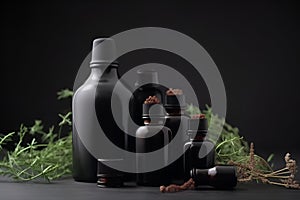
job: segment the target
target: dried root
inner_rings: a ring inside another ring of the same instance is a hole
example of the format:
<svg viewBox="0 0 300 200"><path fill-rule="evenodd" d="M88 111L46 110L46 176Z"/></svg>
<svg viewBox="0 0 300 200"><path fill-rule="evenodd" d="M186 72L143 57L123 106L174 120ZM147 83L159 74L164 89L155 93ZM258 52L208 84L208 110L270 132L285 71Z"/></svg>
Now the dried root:
<svg viewBox="0 0 300 200"><path fill-rule="evenodd" d="M238 181L241 182L246 182L254 180L256 180L269 184L283 186L287 188L300 189L300 185L295 179L295 175L297 171L297 167L296 162L295 160L291 159L291 155L288 153L286 154L284 160L285 158L286 165L285 167L276 171L266 172L256 168L256 163L254 150L254 146L251 142L250 148L249 161L246 163L240 163L232 161L229 162L229 164L237 166L238 170Z"/></svg>
<svg viewBox="0 0 300 200"><path fill-rule="evenodd" d="M193 190L195 187L195 183L191 177L189 180L182 185L179 186L179 185L172 184L166 187L167 186L160 186L160 192L165 193L165 192L168 193L172 193L181 191L186 190Z"/></svg>
<svg viewBox="0 0 300 200"><path fill-rule="evenodd" d="M149 96L144 102L144 104L159 104L160 102L160 100L155 96Z"/></svg>
<svg viewBox="0 0 300 200"><path fill-rule="evenodd" d="M170 89L166 91L166 95L168 96L181 95L183 94L183 91L180 89L176 89L170 88Z"/></svg>

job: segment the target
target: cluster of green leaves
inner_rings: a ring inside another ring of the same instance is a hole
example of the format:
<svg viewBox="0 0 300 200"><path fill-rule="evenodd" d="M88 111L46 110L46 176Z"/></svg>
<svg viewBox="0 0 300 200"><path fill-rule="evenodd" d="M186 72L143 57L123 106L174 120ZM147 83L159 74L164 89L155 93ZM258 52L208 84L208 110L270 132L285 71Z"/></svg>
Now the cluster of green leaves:
<svg viewBox="0 0 300 200"><path fill-rule="evenodd" d="M213 113L212 109L208 106L202 111L196 106L192 104L189 104L186 111L190 115L201 114L205 114L206 118L208 119L209 127L207 138L215 143L216 157L216 162L219 164L227 164L231 161L242 163L248 162L250 158L249 155L249 145L247 141L241 136L237 127L233 127L225 121L225 119L220 117L216 114ZM256 164L257 162L257 168L268 171L272 170L268 162L272 162L271 161L273 157L273 153L267 160L267 161L255 154ZM222 130L221 133L218 131L221 125Z"/></svg>
<svg viewBox="0 0 300 200"><path fill-rule="evenodd" d="M22 124L19 131L10 133L5 135L0 135L0 153L4 154L4 158L0 162L0 175L10 177L14 179L23 181L36 180L45 180L49 181L66 176L71 175L72 159L72 153L71 122L71 112L64 114L59 114L61 121L55 129L54 125L47 130L45 130L41 120L36 120L33 126L26 127ZM72 96L72 92L68 90L63 90L58 93L58 99L63 99ZM13 150L5 150L5 146L15 140L16 136L18 138ZM61 137L64 126L67 130L67 134L63 137ZM31 142L25 142L29 140Z"/></svg>

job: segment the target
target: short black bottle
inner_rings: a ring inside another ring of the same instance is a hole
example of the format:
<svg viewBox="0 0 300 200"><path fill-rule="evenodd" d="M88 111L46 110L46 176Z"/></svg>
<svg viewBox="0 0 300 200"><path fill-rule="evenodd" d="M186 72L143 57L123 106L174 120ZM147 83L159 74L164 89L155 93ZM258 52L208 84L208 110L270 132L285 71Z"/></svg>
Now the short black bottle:
<svg viewBox="0 0 300 200"><path fill-rule="evenodd" d="M193 179L195 183L195 186L203 186L201 185L216 187L214 188L221 189L230 189L234 188L237 184L237 180L236 167L234 166L218 166L208 169L193 169L190 171L190 175Z"/></svg>
<svg viewBox="0 0 300 200"><path fill-rule="evenodd" d="M188 121L189 117L185 113L186 104L185 97L183 94L182 90L178 89L174 89L170 88L165 94L165 104L164 106L166 110L166 121L165 126L171 129L173 138L175 137L179 137L179 140L174 140L174 146L170 147L170 151L171 155L170 155L173 159L177 155L182 155L172 163L171 170L171 176L174 181L183 180L183 161L182 148L189 138L186 133L188 125Z"/></svg>
<svg viewBox="0 0 300 200"><path fill-rule="evenodd" d="M204 115L200 115L196 118L189 119L189 124L187 133L190 139L191 140L184 145L184 179L187 180L190 178L190 170L195 169L193 168L200 169L207 169L213 167L215 164L215 153L214 144L210 140L206 139L207 132L208 126L207 120Z"/></svg>
<svg viewBox="0 0 300 200"><path fill-rule="evenodd" d="M155 103L149 104L143 104L143 114L144 126L139 127L136 133L136 152L139 153L147 153L155 151L160 149L167 145L170 141L172 137L172 134L170 129L164 126L165 117L164 112L163 105ZM157 158L157 162L164 163L164 167L158 170L147 172L137 173L137 184L144 186L159 186L165 184L170 184L170 170L167 163L169 158L169 152L167 149L166 153L161 154L161 157ZM148 166L152 164L147 160L143 154L140 155L138 153L137 157L137 168L138 172L142 171Z"/></svg>

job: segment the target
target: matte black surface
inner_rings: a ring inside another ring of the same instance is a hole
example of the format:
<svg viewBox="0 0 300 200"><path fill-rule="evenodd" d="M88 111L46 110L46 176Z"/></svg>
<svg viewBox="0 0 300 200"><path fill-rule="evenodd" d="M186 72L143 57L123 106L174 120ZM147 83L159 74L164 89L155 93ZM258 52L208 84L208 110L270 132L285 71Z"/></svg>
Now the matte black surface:
<svg viewBox="0 0 300 200"><path fill-rule="evenodd" d="M221 190L203 189L196 191L187 191L176 193L160 193L159 188L157 187L139 187L117 188L98 188L94 183L80 183L70 179L66 180L58 181L51 184L23 183L16 183L0 182L0 200L41 200L39 199L47 200L120 200L118 199L127 200L150 200L154 199L159 200L159 199L172 200L201 200L210 199L237 200L250 199L255 200L262 199L283 200L281 199L289 200L300 199L300 190L292 190L276 186L265 185L253 183L254 184L239 184L236 189L231 191Z"/></svg>

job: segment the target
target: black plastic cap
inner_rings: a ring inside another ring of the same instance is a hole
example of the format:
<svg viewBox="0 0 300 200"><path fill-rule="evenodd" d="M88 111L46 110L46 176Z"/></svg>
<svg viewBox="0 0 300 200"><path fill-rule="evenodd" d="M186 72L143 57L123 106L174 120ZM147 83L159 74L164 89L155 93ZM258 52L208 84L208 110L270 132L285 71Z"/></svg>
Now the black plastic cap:
<svg viewBox="0 0 300 200"><path fill-rule="evenodd" d="M123 172L120 171L110 167L106 164L117 162L121 162L124 160L122 159L98 159L97 170L97 186L102 187L122 187L123 185L123 179L124 175Z"/></svg>
<svg viewBox="0 0 300 200"><path fill-rule="evenodd" d="M135 84L136 87L142 85L150 83L154 83L158 84L158 75L157 71L150 69L141 69L137 71L138 79L137 77L137 82Z"/></svg>
<svg viewBox="0 0 300 200"><path fill-rule="evenodd" d="M208 123L206 118L202 119L189 119L188 127L188 131L207 131L208 129Z"/></svg>
<svg viewBox="0 0 300 200"><path fill-rule="evenodd" d="M166 100L165 107L172 108L170 107L177 108L182 108L182 109L186 107L186 105L185 96L183 95L166 95Z"/></svg>
<svg viewBox="0 0 300 200"><path fill-rule="evenodd" d="M143 117L161 117L165 116L165 114L164 109L162 104L143 104Z"/></svg>
<svg viewBox="0 0 300 200"><path fill-rule="evenodd" d="M117 63L116 60L116 46L114 40L110 38L98 38L93 41L93 45L91 62L90 63L92 68L94 65L105 64Z"/></svg>

